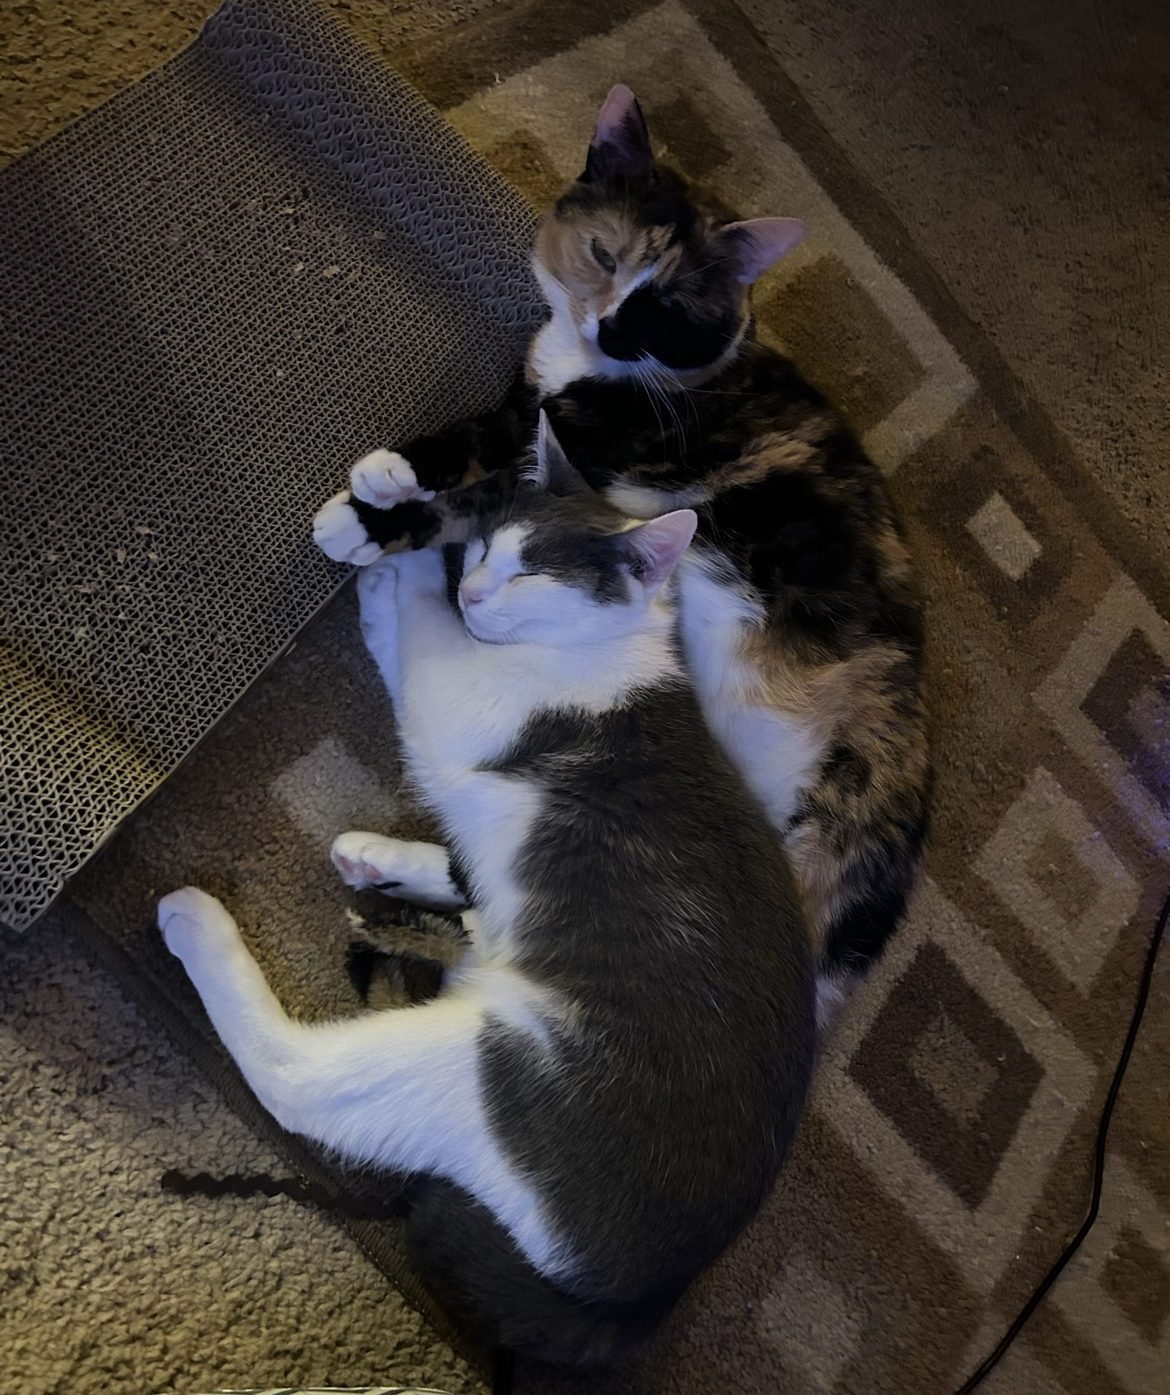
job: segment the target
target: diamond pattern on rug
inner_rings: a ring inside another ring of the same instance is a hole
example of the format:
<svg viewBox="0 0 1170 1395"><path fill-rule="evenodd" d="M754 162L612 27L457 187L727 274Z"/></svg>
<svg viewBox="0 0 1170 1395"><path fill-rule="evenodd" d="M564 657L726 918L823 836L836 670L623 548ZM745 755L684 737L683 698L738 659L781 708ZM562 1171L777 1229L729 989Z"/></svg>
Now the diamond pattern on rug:
<svg viewBox="0 0 1170 1395"><path fill-rule="evenodd" d="M990 1293L1013 1255L1047 1177L1034 1159L1056 1155L1094 1083L1097 1071L1066 1030L1028 991L982 933L927 879L899 936L827 1046L814 1094L832 1124L861 1160L880 1156L885 1183L928 1236L960 1263L974 1288Z"/></svg>
<svg viewBox="0 0 1170 1395"><path fill-rule="evenodd" d="M1063 658L1032 696L1042 710L1047 713L1079 759L1111 786L1128 818L1164 855L1170 852L1170 825L1167 818L1167 793L1170 789L1170 747L1165 738L1165 689L1157 673L1170 669L1170 623L1161 617L1128 576L1122 575L1105 595ZM1123 684L1129 700L1106 701L1103 680L1110 673ZM1138 724L1162 734L1154 746L1137 744Z"/></svg>
<svg viewBox="0 0 1170 1395"><path fill-rule="evenodd" d="M831 1392L859 1349L865 1323L854 1311L848 1291L826 1274L813 1258L796 1249L788 1253L776 1284L760 1304L759 1326L766 1339L777 1347L792 1368L803 1373L814 1390Z"/></svg>
<svg viewBox="0 0 1170 1395"><path fill-rule="evenodd" d="M1037 500L1031 497L1019 476L996 450L985 442L947 471L923 512L930 526L942 536L948 549L963 563L977 586L998 608L1001 614L1026 623L1035 618L1052 599L1074 564L1073 548L1065 531L1052 523Z"/></svg>
<svg viewBox="0 0 1170 1395"><path fill-rule="evenodd" d="M1089 1337L1098 1353L1125 1389L1141 1395L1165 1390L1170 1363L1170 1216L1163 1210L1119 1155L1108 1155L1101 1215L1051 1296L1068 1320ZM1125 1221L1118 1218L1115 1208L1119 1197L1125 1197ZM1123 1290L1122 1281L1136 1270L1139 1282Z"/></svg>
<svg viewBox="0 0 1170 1395"><path fill-rule="evenodd" d="M1010 1147L1043 1072L1008 1024L962 976L939 946L927 941L893 989L848 1067L850 1074L918 1153L970 1208L984 1201L1006 1150Z"/></svg>
<svg viewBox="0 0 1170 1395"><path fill-rule="evenodd" d="M977 871L1076 987L1087 991L1121 932L1136 912L1141 893L1137 882L1084 812L1044 767L1036 767L1023 794L1009 808L996 831L974 862Z"/></svg>
<svg viewBox="0 0 1170 1395"><path fill-rule="evenodd" d="M1019 581L1042 553L1041 546L1027 529L999 491L994 491L976 513L967 520L966 528L979 543L995 565L1013 581Z"/></svg>
<svg viewBox="0 0 1170 1395"><path fill-rule="evenodd" d="M1101 730L1111 745L1130 761L1132 770L1155 800L1170 806L1170 681L1165 660L1155 651L1142 631L1135 628L1119 646L1080 707Z"/></svg>

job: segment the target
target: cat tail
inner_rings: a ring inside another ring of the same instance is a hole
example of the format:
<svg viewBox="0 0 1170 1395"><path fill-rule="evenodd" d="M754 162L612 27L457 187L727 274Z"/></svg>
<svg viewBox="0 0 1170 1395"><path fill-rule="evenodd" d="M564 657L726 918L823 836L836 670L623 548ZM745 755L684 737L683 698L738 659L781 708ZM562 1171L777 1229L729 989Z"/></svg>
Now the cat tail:
<svg viewBox="0 0 1170 1395"><path fill-rule="evenodd" d="M607 1365L623 1362L638 1354L679 1296L678 1292L623 1303L578 1299L555 1286L527 1261L511 1238L488 1209L456 1185L439 1179L426 1179L414 1190L405 1234L407 1255L422 1279L460 1328L486 1346L512 1348L540 1361L576 1365Z"/></svg>

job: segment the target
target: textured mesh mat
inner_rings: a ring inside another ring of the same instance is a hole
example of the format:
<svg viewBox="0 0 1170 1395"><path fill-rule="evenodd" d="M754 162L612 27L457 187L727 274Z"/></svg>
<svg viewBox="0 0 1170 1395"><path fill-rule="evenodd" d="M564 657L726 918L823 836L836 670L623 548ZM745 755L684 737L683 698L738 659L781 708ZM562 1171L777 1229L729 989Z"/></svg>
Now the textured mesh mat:
<svg viewBox="0 0 1170 1395"><path fill-rule="evenodd" d="M359 453L485 407L502 391L539 313L526 259L533 213L411 88L386 69L329 16L304 0L230 0L184 54L0 175L0 558L5 586L0 652L0 921L21 929L35 918L120 818L165 777L333 591L344 573L318 555L309 538L312 513Z"/></svg>

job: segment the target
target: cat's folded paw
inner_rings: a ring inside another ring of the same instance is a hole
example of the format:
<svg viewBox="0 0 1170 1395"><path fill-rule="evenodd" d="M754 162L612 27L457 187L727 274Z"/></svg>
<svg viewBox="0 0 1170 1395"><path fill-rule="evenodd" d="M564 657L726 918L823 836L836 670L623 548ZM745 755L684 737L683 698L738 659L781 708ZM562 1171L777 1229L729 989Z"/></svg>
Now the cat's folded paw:
<svg viewBox="0 0 1170 1395"><path fill-rule="evenodd" d="M435 497L435 491L420 488L414 469L401 454L380 447L361 458L351 469L350 484L353 495L364 503L380 509L388 509L410 500L429 501Z"/></svg>
<svg viewBox="0 0 1170 1395"><path fill-rule="evenodd" d="M331 858L346 884L357 890L395 883L395 859L409 846L398 840L390 839L377 834L360 831L351 831L340 835L332 843Z"/></svg>
<svg viewBox="0 0 1170 1395"><path fill-rule="evenodd" d="M169 950L186 963L193 956L221 950L235 944L240 936L233 917L216 898L194 887L184 887L160 899L158 910L158 924Z"/></svg>
<svg viewBox="0 0 1170 1395"><path fill-rule="evenodd" d="M359 566L365 566L377 559L382 553L382 547L371 539L351 503L351 495L349 490L338 493L325 503L316 514L313 525L313 538L324 553L333 560Z"/></svg>
<svg viewBox="0 0 1170 1395"><path fill-rule="evenodd" d="M363 614L381 614L395 605L400 567L407 554L386 554L375 560L375 564L365 566L357 577L357 591Z"/></svg>

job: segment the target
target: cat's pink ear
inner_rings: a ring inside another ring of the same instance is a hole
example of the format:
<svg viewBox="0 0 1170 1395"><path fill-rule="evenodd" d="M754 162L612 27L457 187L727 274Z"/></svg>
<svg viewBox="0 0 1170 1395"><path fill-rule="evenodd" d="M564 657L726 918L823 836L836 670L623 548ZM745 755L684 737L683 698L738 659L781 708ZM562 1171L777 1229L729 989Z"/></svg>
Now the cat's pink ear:
<svg viewBox="0 0 1170 1395"><path fill-rule="evenodd" d="M600 112L581 182L599 182L619 176L644 177L654 174L654 161L646 123L634 93L622 83L611 89Z"/></svg>
<svg viewBox="0 0 1170 1395"><path fill-rule="evenodd" d="M637 562L636 574L643 586L650 591L656 589L668 578L693 538L697 525L697 514L692 509L681 509L648 521L621 535L623 540L631 546Z"/></svg>
<svg viewBox="0 0 1170 1395"><path fill-rule="evenodd" d="M802 241L807 234L807 227L799 220L788 218L761 218L726 225L719 233L737 267L737 278L741 283L749 285Z"/></svg>

